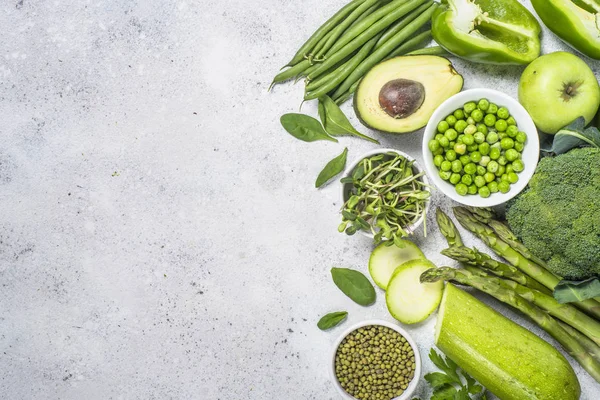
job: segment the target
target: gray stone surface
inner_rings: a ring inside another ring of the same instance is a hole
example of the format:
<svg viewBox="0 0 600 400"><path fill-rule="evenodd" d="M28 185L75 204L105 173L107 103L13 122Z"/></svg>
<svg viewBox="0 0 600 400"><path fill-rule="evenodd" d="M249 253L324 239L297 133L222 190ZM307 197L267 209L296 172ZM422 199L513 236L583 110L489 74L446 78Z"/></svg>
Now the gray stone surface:
<svg viewBox="0 0 600 400"><path fill-rule="evenodd" d="M371 244L368 239L337 234L338 188L335 184L315 191L313 182L323 164L348 145L351 160L375 145L345 137L340 144L295 142L279 125L280 114L298 110L303 87L286 84L266 93L271 78L309 34L344 2L303 1L79 1L9 0L0 5L0 228L0 398L14 399L338 399L328 378L330 346L342 328L323 333L314 326L323 313L344 308L351 313L347 325L372 317L390 320L381 291L375 306L363 308L352 303L330 282L330 266L349 266L365 271ZM465 75L465 88L493 87L515 96L517 80L523 68L473 65L456 60L456 68ZM419 158L420 133L400 136L380 136L383 146L401 149ZM414 239L439 266L449 262L438 254L445 244L434 227L425 240L419 232ZM418 326L407 327L425 354L432 345L433 318ZM583 387L583 399L598 399L599 386L573 362ZM544 29L544 52L566 48ZM544 333L502 306L498 309L548 339ZM452 204L436 192L432 203L447 210ZM303 111L315 115L315 104L304 104ZM348 104L344 106L354 124L359 125ZM421 385L419 395L427 396L426 385ZM433 366L425 359L425 372Z"/></svg>

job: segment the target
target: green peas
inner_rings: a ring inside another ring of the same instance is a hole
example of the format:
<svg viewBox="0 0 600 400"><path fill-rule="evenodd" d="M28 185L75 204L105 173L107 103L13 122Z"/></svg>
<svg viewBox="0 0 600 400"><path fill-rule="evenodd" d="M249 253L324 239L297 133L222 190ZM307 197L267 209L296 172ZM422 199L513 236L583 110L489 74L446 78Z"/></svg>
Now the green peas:
<svg viewBox="0 0 600 400"><path fill-rule="evenodd" d="M463 166L471 162L470 157L467 155L461 155L459 159L461 163Z"/></svg>
<svg viewBox="0 0 600 400"><path fill-rule="evenodd" d="M452 161L456 160L457 156L456 152L455 151L450 149L451 150L447 150L445 155L447 160L452 162Z"/></svg>
<svg viewBox="0 0 600 400"><path fill-rule="evenodd" d="M482 175L481 177L479 175L474 178L474 184L479 188L485 185L486 184L485 180Z"/></svg>
<svg viewBox="0 0 600 400"><path fill-rule="evenodd" d="M517 151L522 152L524 148L524 144L519 142L516 142L514 145L514 147Z"/></svg>
<svg viewBox="0 0 600 400"><path fill-rule="evenodd" d="M507 124L510 126L516 125L516 120L513 118L515 117L509 116L507 120Z"/></svg>
<svg viewBox="0 0 600 400"><path fill-rule="evenodd" d="M482 157L481 153L477 151L475 151L470 154L471 161L475 163L479 163L481 161Z"/></svg>
<svg viewBox="0 0 600 400"><path fill-rule="evenodd" d="M469 163L464 166L464 170L466 174L473 175L476 173L477 169L477 165L471 162L472 163Z"/></svg>
<svg viewBox="0 0 600 400"><path fill-rule="evenodd" d="M452 173L449 180L451 184L455 185L459 183L461 178L461 175L458 173Z"/></svg>
<svg viewBox="0 0 600 400"><path fill-rule="evenodd" d="M491 193L496 193L499 191L498 184L496 181L492 181L487 184L487 186Z"/></svg>
<svg viewBox="0 0 600 400"><path fill-rule="evenodd" d="M494 174L498 177L500 177L505 174L506 170L505 166L499 165L498 168L497 172Z"/></svg>
<svg viewBox="0 0 600 400"><path fill-rule="evenodd" d="M456 143L455 141L450 141L449 144L449 148L452 149L453 149Z"/></svg>
<svg viewBox="0 0 600 400"><path fill-rule="evenodd" d="M512 164L508 164L504 167L506 168L506 173L508 174L514 171L513 170Z"/></svg>
<svg viewBox="0 0 600 400"><path fill-rule="evenodd" d="M508 193L508 192L510 189L510 183L507 181L500 181L502 182L498 183L498 190L502 193Z"/></svg>
<svg viewBox="0 0 600 400"><path fill-rule="evenodd" d="M473 184L468 187L468 194L476 194L477 192L477 186L474 184Z"/></svg>
<svg viewBox="0 0 600 400"><path fill-rule="evenodd" d="M486 173L486 168L482 166L478 165L476 168L476 171L477 175L482 176Z"/></svg>
<svg viewBox="0 0 600 400"><path fill-rule="evenodd" d="M513 139L509 138L510 137L506 137L501 140L501 146L503 150L511 149L514 147L514 143Z"/></svg>
<svg viewBox="0 0 600 400"><path fill-rule="evenodd" d="M471 152L479 150L478 149L478 144L474 143L470 145L467 145L467 152Z"/></svg>
<svg viewBox="0 0 600 400"><path fill-rule="evenodd" d="M475 125L475 121L472 117L468 117L466 120L467 124L471 125Z"/></svg>
<svg viewBox="0 0 600 400"><path fill-rule="evenodd" d="M519 179L517 174L513 172L509 173L508 174L508 181L511 183L516 183L518 180Z"/></svg>
<svg viewBox="0 0 600 400"><path fill-rule="evenodd" d="M518 132L518 128L514 125L509 125L506 130L507 136L514 139L515 138L516 138Z"/></svg>
<svg viewBox="0 0 600 400"><path fill-rule="evenodd" d="M442 161L444 161L444 159L443 155L436 155L433 160L435 166L439 168L441 165Z"/></svg>
<svg viewBox="0 0 600 400"><path fill-rule="evenodd" d="M516 135L516 137L515 138L518 143L525 143L527 138L527 136L525 132L519 131Z"/></svg>
<svg viewBox="0 0 600 400"><path fill-rule="evenodd" d="M452 127L453 127L457 121L457 118L453 116L455 115L450 114L452 115L447 116L445 120L451 128Z"/></svg>
<svg viewBox="0 0 600 400"><path fill-rule="evenodd" d="M460 160L456 160L451 162L451 170L456 173L458 173L462 171L463 167L462 162L461 164Z"/></svg>
<svg viewBox="0 0 600 400"><path fill-rule="evenodd" d="M498 134L495 132L491 132L487 134L486 139L487 143L492 144L496 143L498 140Z"/></svg>
<svg viewBox="0 0 600 400"><path fill-rule="evenodd" d="M454 147L454 151L458 154L462 155L466 153L466 145L462 143L456 143Z"/></svg>
<svg viewBox="0 0 600 400"><path fill-rule="evenodd" d="M462 134L468 125L466 121L462 120L458 120L454 126L454 129L458 132Z"/></svg>
<svg viewBox="0 0 600 400"><path fill-rule="evenodd" d="M449 145L449 140L445 136L441 138L438 141L441 146L442 147L447 148Z"/></svg>
<svg viewBox="0 0 600 400"><path fill-rule="evenodd" d="M506 132L498 132L499 139L501 140L508 136Z"/></svg>
<svg viewBox="0 0 600 400"><path fill-rule="evenodd" d="M485 134L481 133L483 132L475 132L473 136L474 136L475 143L481 144L481 143L485 142Z"/></svg>
<svg viewBox="0 0 600 400"><path fill-rule="evenodd" d="M435 140L439 140L438 141L443 137L445 136L443 134L439 134L439 133L435 135Z"/></svg>
<svg viewBox="0 0 600 400"><path fill-rule="evenodd" d="M487 111L488 114L496 114L498 110L498 106L496 104L492 103L490 103L490 104Z"/></svg>
<svg viewBox="0 0 600 400"><path fill-rule="evenodd" d="M497 110L497 114L498 118L505 119L509 118L510 115L508 109L505 107L501 107Z"/></svg>
<svg viewBox="0 0 600 400"><path fill-rule="evenodd" d="M488 109L490 104L488 100L486 99L480 99L478 103L478 108L483 111L487 111Z"/></svg>
<svg viewBox="0 0 600 400"><path fill-rule="evenodd" d="M462 183L458 183L455 187L455 189L456 193L462 196L463 196L467 195L468 191L468 188L466 184Z"/></svg>
<svg viewBox="0 0 600 400"><path fill-rule="evenodd" d="M434 139L435 140L430 140L428 144L429 149L433 152L440 148L440 144L439 141Z"/></svg>
<svg viewBox="0 0 600 400"><path fill-rule="evenodd" d="M497 160L498 164L502 165L506 165L508 161L504 155L501 155Z"/></svg>
<svg viewBox="0 0 600 400"><path fill-rule="evenodd" d="M480 109L475 109L475 110L471 112L471 116L470 117L476 122L481 122L484 116L483 111L479 110Z"/></svg>
<svg viewBox="0 0 600 400"><path fill-rule="evenodd" d="M519 152L516 150L511 148L511 149L506 150L505 155L506 159L511 162L512 162L518 159L519 157Z"/></svg>
<svg viewBox="0 0 600 400"><path fill-rule="evenodd" d="M476 133L477 131L477 129L475 125L471 124L467 126L464 131L464 134L468 135L472 135Z"/></svg>
<svg viewBox="0 0 600 400"><path fill-rule="evenodd" d="M477 130L485 135L489 134L488 133L488 127L483 123L479 123L481 124L477 124Z"/></svg>
<svg viewBox="0 0 600 400"><path fill-rule="evenodd" d="M464 110L458 109L453 112L454 117L458 120L456 121L461 120L465 118L465 115L463 111Z"/></svg>
<svg viewBox="0 0 600 400"><path fill-rule="evenodd" d="M465 113L470 114L477 108L477 106L475 102L469 102L465 104L464 105L464 109Z"/></svg>
<svg viewBox="0 0 600 400"><path fill-rule="evenodd" d="M508 174L504 173L506 174L502 174L501 178L500 176L501 181L506 181L504 182L510 183L508 179Z"/></svg>
<svg viewBox="0 0 600 400"><path fill-rule="evenodd" d="M480 159L479 165L484 166L482 167L487 167L487 166L491 160L489 156L482 156L481 161Z"/></svg>
<svg viewBox="0 0 600 400"><path fill-rule="evenodd" d="M516 172L522 172L524 169L524 164L522 160L516 160L512 163L513 171Z"/></svg>
<svg viewBox="0 0 600 400"><path fill-rule="evenodd" d="M485 142L484 142L480 144L479 143L478 149L481 154L485 156L487 156L488 155L490 151L490 147L489 143Z"/></svg>
<svg viewBox="0 0 600 400"><path fill-rule="evenodd" d="M470 186L473 182L473 180L472 175L466 174L461 176L461 182L467 186Z"/></svg>
<svg viewBox="0 0 600 400"><path fill-rule="evenodd" d="M495 180L495 178L496 178L494 174L490 172L487 172L483 175L486 182L487 183L489 183Z"/></svg>
<svg viewBox="0 0 600 400"><path fill-rule="evenodd" d="M440 168L443 171L450 171L452 164L450 161L446 160L445 160L441 163Z"/></svg>
<svg viewBox="0 0 600 400"><path fill-rule="evenodd" d="M505 120L501 119L500 119L496 121L494 125L496 130L499 132L503 132L506 131L508 126Z"/></svg>
<svg viewBox="0 0 600 400"><path fill-rule="evenodd" d="M483 186L478 189L478 191L479 195L484 198L490 197L491 193L490 189L486 186Z"/></svg>
<svg viewBox="0 0 600 400"><path fill-rule="evenodd" d="M440 148L433 152L434 157L436 155L443 155L444 151L444 150L441 146Z"/></svg>
<svg viewBox="0 0 600 400"><path fill-rule="evenodd" d="M500 156L501 152L499 148L495 147L492 147L490 150L489 155L492 160L497 160Z"/></svg>
<svg viewBox="0 0 600 400"><path fill-rule="evenodd" d="M444 135L448 140L452 141L456 140L456 139L458 135L457 131L454 129L450 128L445 131Z"/></svg>
<svg viewBox="0 0 600 400"><path fill-rule="evenodd" d="M465 135L463 138L463 143L468 146L474 144L474 136L472 135Z"/></svg>
<svg viewBox="0 0 600 400"><path fill-rule="evenodd" d="M438 133L439 132L443 134L447 130L449 129L449 125L448 122L444 121L440 121L437 126Z"/></svg>
<svg viewBox="0 0 600 400"><path fill-rule="evenodd" d="M492 161L489 162L487 166L487 171L491 172L492 173L496 173L498 169L499 165L498 162L492 160Z"/></svg>
<svg viewBox="0 0 600 400"><path fill-rule="evenodd" d="M450 179L452 173L450 171L446 171L440 170L439 173L440 178L447 181L448 180Z"/></svg>
<svg viewBox="0 0 600 400"><path fill-rule="evenodd" d="M491 127L495 125L496 121L496 116L492 114L487 114L484 118L484 124L489 127Z"/></svg>

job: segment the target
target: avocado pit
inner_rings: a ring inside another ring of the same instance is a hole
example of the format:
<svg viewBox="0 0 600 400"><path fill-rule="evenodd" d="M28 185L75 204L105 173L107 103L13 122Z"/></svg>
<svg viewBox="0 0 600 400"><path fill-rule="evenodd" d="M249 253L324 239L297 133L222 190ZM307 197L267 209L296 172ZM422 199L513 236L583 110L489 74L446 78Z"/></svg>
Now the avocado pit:
<svg viewBox="0 0 600 400"><path fill-rule="evenodd" d="M425 88L421 83L413 80L403 79L396 79L388 82L382 87L379 93L379 104L386 113L393 118L398 119L405 118L415 113L421 106L425 99Z"/></svg>

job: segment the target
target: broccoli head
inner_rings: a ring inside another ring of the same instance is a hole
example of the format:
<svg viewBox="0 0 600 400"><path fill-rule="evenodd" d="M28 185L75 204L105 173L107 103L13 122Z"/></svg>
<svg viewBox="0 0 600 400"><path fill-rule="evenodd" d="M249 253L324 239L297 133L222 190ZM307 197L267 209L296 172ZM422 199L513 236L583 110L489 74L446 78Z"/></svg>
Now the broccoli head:
<svg viewBox="0 0 600 400"><path fill-rule="evenodd" d="M582 148L572 150L565 154L542 159L526 189L507 205L507 221L512 231L533 254L545 261L550 271L567 279L579 280L600 275L600 148Z"/></svg>

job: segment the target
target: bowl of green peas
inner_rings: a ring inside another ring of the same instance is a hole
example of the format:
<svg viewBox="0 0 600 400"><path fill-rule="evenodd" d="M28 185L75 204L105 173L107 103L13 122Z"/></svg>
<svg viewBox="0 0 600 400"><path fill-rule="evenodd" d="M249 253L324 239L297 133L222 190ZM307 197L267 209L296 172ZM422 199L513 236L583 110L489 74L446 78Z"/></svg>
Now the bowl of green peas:
<svg viewBox="0 0 600 400"><path fill-rule="evenodd" d="M511 199L523 190L533 175L539 159L539 140L535 124L525 109L513 98L499 91L481 88L464 91L453 96L440 105L433 114L425 129L422 146L424 163L427 174L436 187L446 195L461 204L478 207L489 207L501 204Z"/></svg>

